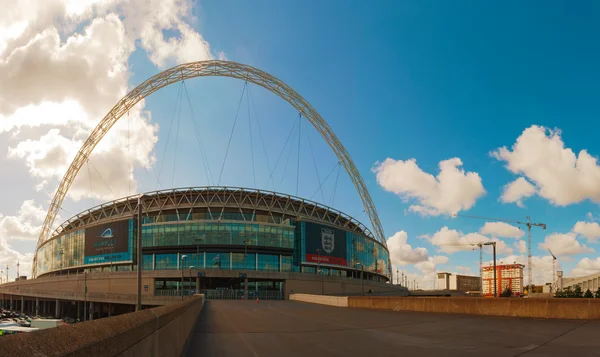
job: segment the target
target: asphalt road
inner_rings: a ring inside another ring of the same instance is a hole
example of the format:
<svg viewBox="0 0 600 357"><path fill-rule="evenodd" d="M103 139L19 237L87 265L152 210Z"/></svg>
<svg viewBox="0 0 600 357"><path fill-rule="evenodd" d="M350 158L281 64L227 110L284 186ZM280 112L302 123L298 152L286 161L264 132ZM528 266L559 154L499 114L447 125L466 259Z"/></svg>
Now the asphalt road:
<svg viewBox="0 0 600 357"><path fill-rule="evenodd" d="M600 356L600 321L550 320L404 312L381 311L331 307L288 301L208 301L190 337L185 356L301 356L305 357L332 356L364 356L368 357L391 356L527 356Z"/></svg>

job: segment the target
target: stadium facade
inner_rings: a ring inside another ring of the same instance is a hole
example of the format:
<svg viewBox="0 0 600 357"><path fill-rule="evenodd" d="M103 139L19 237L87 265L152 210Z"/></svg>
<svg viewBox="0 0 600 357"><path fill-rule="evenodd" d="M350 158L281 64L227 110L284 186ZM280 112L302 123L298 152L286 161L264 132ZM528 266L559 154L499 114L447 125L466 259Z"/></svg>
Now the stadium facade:
<svg viewBox="0 0 600 357"><path fill-rule="evenodd" d="M240 291L282 293L289 273L329 276L383 283L389 281L389 254L386 246L376 240L370 230L355 219L337 210L306 199L269 191L241 188L219 187L198 187L157 191L142 195L142 268L143 272L180 270L185 279L179 279L178 275L156 275L152 284L155 295L177 294L181 291ZM89 273L133 271L137 269L137 223L138 195L117 200L92 208L69 219L55 230L51 238L38 247L36 266L37 277ZM251 274L254 272L269 272L269 274Z"/></svg>

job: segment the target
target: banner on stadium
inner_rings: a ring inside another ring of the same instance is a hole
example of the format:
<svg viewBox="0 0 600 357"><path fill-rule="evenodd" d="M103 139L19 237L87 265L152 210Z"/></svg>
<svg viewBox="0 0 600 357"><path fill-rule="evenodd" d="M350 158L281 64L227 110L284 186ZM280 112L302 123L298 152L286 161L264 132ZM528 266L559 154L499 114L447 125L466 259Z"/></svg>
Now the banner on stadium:
<svg viewBox="0 0 600 357"><path fill-rule="evenodd" d="M347 266L346 247L346 232L340 229L311 222L303 222L305 241L306 262L313 263L329 264L334 265Z"/></svg>
<svg viewBox="0 0 600 357"><path fill-rule="evenodd" d="M127 220L103 224L85 229L84 263L89 264L106 263L124 261L130 261L132 258L131 252L130 231L130 222Z"/></svg>

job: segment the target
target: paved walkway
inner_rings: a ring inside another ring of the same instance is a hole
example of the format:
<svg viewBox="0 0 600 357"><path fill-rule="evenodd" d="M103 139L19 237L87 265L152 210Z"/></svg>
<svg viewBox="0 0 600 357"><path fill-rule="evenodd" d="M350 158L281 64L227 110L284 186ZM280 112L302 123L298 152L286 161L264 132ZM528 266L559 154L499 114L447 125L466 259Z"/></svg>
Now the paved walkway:
<svg viewBox="0 0 600 357"><path fill-rule="evenodd" d="M328 307L289 301L208 301L190 338L185 356L283 356L287 357L352 356L378 357L383 356L483 356L487 357L498 356L600 356L600 321L550 320L404 312L397 312Z"/></svg>

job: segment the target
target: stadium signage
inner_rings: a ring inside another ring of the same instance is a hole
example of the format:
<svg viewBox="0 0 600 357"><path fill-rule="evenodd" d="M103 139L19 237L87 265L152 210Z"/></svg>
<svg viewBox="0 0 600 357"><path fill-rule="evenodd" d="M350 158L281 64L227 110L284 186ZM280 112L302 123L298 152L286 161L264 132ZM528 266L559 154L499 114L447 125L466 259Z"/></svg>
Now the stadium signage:
<svg viewBox="0 0 600 357"><path fill-rule="evenodd" d="M129 221L125 220L86 228L85 235L84 260L86 264L95 263L102 263L110 261L116 261L131 260L129 245Z"/></svg>
<svg viewBox="0 0 600 357"><path fill-rule="evenodd" d="M347 266L346 247L346 232L342 230L320 224L309 222L303 222L302 230L304 230L306 253L306 262L333 265Z"/></svg>

